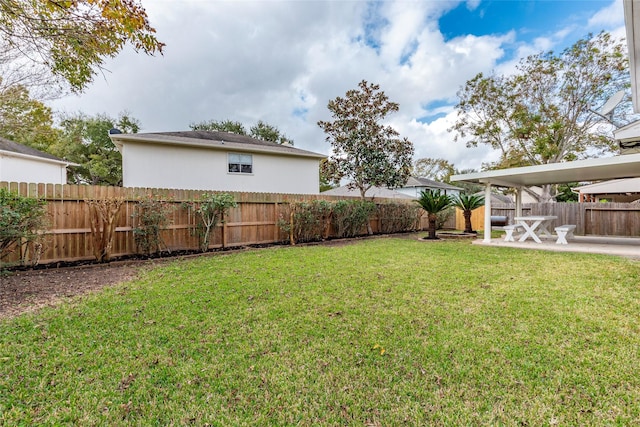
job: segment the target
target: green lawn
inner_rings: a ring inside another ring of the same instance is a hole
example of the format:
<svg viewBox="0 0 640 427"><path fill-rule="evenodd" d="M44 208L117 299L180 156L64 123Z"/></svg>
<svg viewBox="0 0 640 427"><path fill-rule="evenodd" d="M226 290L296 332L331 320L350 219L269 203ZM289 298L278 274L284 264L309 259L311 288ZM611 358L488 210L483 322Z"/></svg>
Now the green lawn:
<svg viewBox="0 0 640 427"><path fill-rule="evenodd" d="M378 238L344 246L280 247L176 262L144 273L141 279L62 306L0 322L0 425L294 425L581 425L636 425L640 423L640 263L622 258L485 247L464 242L422 242L412 239Z"/></svg>

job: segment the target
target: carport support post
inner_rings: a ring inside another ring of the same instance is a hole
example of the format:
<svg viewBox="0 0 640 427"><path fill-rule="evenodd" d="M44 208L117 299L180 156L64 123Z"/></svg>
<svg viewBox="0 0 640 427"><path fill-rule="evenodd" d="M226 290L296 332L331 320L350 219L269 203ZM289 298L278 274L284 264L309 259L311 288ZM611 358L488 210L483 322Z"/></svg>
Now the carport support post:
<svg viewBox="0 0 640 427"><path fill-rule="evenodd" d="M487 183L485 189L485 203L484 226L484 235L483 242L487 243L491 243L491 183Z"/></svg>
<svg viewBox="0 0 640 427"><path fill-rule="evenodd" d="M516 197L515 216L517 217L522 216L522 187L517 187L516 190Z"/></svg>

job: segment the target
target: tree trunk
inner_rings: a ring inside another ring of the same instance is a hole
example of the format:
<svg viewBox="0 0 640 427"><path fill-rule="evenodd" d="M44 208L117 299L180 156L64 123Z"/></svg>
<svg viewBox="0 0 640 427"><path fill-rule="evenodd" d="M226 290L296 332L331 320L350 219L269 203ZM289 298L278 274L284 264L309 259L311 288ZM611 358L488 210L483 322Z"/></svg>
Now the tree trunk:
<svg viewBox="0 0 640 427"><path fill-rule="evenodd" d="M431 212L428 216L429 224L428 233L428 239L437 239L436 233L437 223L437 218L436 214L431 214Z"/></svg>
<svg viewBox="0 0 640 427"><path fill-rule="evenodd" d="M465 223L465 227L464 232L467 233L471 233L473 232L472 228L471 217L472 213L471 210L464 210L463 213Z"/></svg>
<svg viewBox="0 0 640 427"><path fill-rule="evenodd" d="M362 201L363 200L366 200L366 192L370 187L365 189L364 187L359 187L360 192ZM366 226L368 235L373 235L373 229L372 231L370 220L367 220Z"/></svg>

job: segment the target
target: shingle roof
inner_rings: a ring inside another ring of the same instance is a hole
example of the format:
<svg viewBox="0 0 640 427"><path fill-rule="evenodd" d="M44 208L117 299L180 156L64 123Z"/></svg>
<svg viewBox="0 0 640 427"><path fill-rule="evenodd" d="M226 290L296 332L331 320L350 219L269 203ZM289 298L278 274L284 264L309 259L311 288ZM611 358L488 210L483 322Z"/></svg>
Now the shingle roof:
<svg viewBox="0 0 640 427"><path fill-rule="evenodd" d="M417 187L425 187L438 189L451 190L456 190L460 191L464 189L452 185L429 179L420 177L415 177L411 176L407 181L403 188Z"/></svg>
<svg viewBox="0 0 640 427"><path fill-rule="evenodd" d="M44 158L49 160L53 160L61 162L65 162L65 161L55 156L15 142L4 138L0 138L0 151L3 151L21 154L31 156Z"/></svg>
<svg viewBox="0 0 640 427"><path fill-rule="evenodd" d="M326 157L325 155L301 149L288 145L284 145L258 139L243 135L225 132L209 131L179 131L175 132L165 132L130 134L111 134L110 136L114 141L132 141L189 146L195 146L222 149L234 149L242 151L267 152L298 156L322 158Z"/></svg>
<svg viewBox="0 0 640 427"><path fill-rule="evenodd" d="M372 187L366 192L365 197L372 198L384 198L407 199L414 199L414 197L386 188L380 187ZM347 196L360 197L360 193L358 189L351 189L346 186L339 187L328 190L321 193L322 195L343 196Z"/></svg>

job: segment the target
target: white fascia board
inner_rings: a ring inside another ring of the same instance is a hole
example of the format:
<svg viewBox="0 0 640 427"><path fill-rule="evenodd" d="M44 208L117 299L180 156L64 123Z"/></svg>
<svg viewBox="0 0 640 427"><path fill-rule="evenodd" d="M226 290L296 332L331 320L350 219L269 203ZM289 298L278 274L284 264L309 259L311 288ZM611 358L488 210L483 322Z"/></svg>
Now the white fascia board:
<svg viewBox="0 0 640 427"><path fill-rule="evenodd" d="M178 147L186 147L205 148L205 149L267 154L297 157L301 157L323 159L328 156L292 147L292 151L280 150L258 145L246 144L233 142L209 140L201 142L197 139L181 137L172 137L162 136L151 138L147 136L140 136L136 134L114 134L109 136L116 147L122 152L123 145L128 142L137 143L165 145L170 145Z"/></svg>
<svg viewBox="0 0 640 427"><path fill-rule="evenodd" d="M590 159L567 162L489 171L451 176L451 181L461 181L485 183L496 185L513 187L588 181L636 177L640 176L640 153L610 157Z"/></svg>
<svg viewBox="0 0 640 427"><path fill-rule="evenodd" d="M58 160L37 156L30 155L3 150L0 150L0 156L5 157L10 157L19 158L37 161L55 164L59 165L70 166L81 166L75 163L62 160Z"/></svg>
<svg viewBox="0 0 640 427"><path fill-rule="evenodd" d="M594 193L615 193L640 192L640 178L631 178L629 179L620 179L607 181L576 187L575 190L585 193L591 194Z"/></svg>
<svg viewBox="0 0 640 427"><path fill-rule="evenodd" d="M629 141L633 141L640 140L640 119L615 130L613 132L615 140L624 142Z"/></svg>

